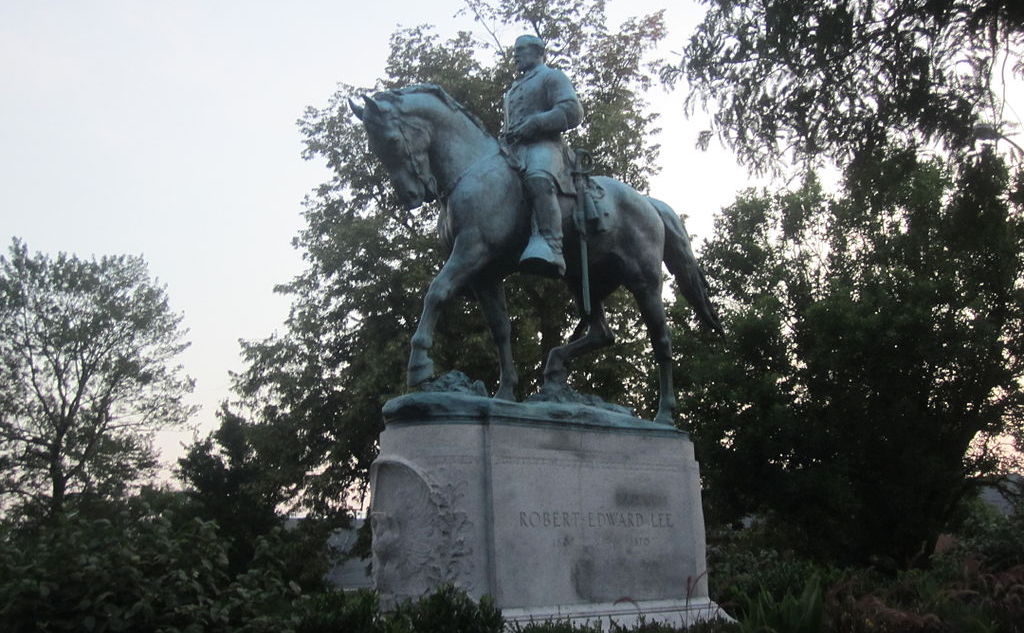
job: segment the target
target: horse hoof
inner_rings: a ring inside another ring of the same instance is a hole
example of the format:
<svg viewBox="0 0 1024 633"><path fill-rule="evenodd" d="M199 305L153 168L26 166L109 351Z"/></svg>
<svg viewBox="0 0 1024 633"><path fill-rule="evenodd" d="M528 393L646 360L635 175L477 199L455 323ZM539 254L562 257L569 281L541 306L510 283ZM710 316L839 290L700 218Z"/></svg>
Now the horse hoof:
<svg viewBox="0 0 1024 633"><path fill-rule="evenodd" d="M514 402L516 402L516 398L512 389L499 389L497 393L494 395L494 399L499 400Z"/></svg>
<svg viewBox="0 0 1024 633"><path fill-rule="evenodd" d="M674 426L673 415L670 411L660 411L654 419L654 423L661 424L670 426Z"/></svg>
<svg viewBox="0 0 1024 633"><path fill-rule="evenodd" d="M416 387L434 376L434 362L428 359L426 362L413 364L409 365L407 373L407 385L410 387Z"/></svg>
<svg viewBox="0 0 1024 633"><path fill-rule="evenodd" d="M550 386L557 387L565 386L567 383L568 373L564 370L552 370L550 371L546 371L543 376L543 386L546 387Z"/></svg>

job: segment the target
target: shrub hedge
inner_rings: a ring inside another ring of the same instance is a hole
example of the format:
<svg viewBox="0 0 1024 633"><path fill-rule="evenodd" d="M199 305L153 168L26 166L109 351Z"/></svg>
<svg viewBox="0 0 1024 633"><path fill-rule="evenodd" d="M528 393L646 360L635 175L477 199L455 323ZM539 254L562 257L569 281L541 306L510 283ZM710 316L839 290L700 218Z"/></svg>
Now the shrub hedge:
<svg viewBox="0 0 1024 633"><path fill-rule="evenodd" d="M345 633L498 633L506 626L499 611L487 597L477 602L450 586L384 614L373 592L345 593L307 586L305 590L294 581L289 560L296 551L278 531L258 539L254 558L243 573L233 573L227 561L230 542L221 535L215 523L180 515L167 508L155 513L128 509L99 518L68 517L54 524L30 528L0 527L0 627L10 633L37 631L136 632ZM951 549L932 558L930 568L885 573L871 569L839 569L795 556L757 530L713 535L708 549L712 596L737 622L715 621L691 627L690 633L885 633L889 632L980 633L1024 633L1024 523L1019 515L1009 518L976 513L966 520ZM516 633L597 633L602 627L553 623L510 626ZM603 632L671 633L675 629L654 623L628 629L607 625Z"/></svg>

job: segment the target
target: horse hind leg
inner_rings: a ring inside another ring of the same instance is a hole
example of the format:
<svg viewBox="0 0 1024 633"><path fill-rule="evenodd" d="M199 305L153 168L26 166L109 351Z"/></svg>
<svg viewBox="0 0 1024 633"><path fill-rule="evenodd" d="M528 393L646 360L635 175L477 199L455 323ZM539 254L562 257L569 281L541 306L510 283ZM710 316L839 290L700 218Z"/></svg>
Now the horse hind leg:
<svg viewBox="0 0 1024 633"><path fill-rule="evenodd" d="M601 301L594 301L589 319L583 320L577 328L569 343L552 349L549 354L544 371L544 385L562 386L566 384L568 373L568 367L572 360L582 355L613 344L615 340L613 334L607 324ZM586 324L586 333L580 336L581 331Z"/></svg>
<svg viewBox="0 0 1024 633"><path fill-rule="evenodd" d="M635 298L648 331L659 373L659 407L654 422L672 425L677 406L672 376L673 364L670 334L661 295L661 283L650 286L642 286L629 289Z"/></svg>
<svg viewBox="0 0 1024 633"><path fill-rule="evenodd" d="M494 398L504 400L515 401L515 391L518 384L518 377L514 364L511 347L511 325L508 313L503 285L500 280L494 279L474 285L474 290L498 350L500 374L498 388Z"/></svg>

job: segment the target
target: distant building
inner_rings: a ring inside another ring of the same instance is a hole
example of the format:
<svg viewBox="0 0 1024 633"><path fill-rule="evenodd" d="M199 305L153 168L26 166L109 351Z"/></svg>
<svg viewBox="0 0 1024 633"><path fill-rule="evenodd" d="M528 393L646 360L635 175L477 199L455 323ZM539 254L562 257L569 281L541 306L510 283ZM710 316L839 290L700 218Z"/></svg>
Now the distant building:
<svg viewBox="0 0 1024 633"><path fill-rule="evenodd" d="M370 573L370 558L346 558L331 568L325 576L325 580L336 587L346 590L371 589L373 582ZM337 554L341 557L349 553L357 542L358 530L365 524L365 519L353 519L351 527L335 530L328 539L328 543Z"/></svg>
<svg viewBox="0 0 1024 633"><path fill-rule="evenodd" d="M1017 474L1012 474L1007 477L1007 481L1001 487L995 486L984 486L979 493L979 499L997 511L1004 516L1008 516L1014 512L1015 508L1019 508L1024 500L1024 476Z"/></svg>

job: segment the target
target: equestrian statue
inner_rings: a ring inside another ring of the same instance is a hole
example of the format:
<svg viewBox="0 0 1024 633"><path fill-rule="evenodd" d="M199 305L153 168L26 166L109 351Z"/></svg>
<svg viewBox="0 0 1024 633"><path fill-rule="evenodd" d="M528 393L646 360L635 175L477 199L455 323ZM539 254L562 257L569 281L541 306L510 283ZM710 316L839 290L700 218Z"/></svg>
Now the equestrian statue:
<svg viewBox="0 0 1024 633"><path fill-rule="evenodd" d="M564 387L572 359L615 342L601 304L618 286L625 286L635 298L649 334L659 372L659 408L654 422L672 424L676 406L672 378L671 340L662 299L662 265L663 261L703 325L721 334L722 328L707 293L707 284L680 218L669 206L609 177L589 177L589 155L578 149L574 158L560 137L583 120L583 112L569 79L560 71L544 64L544 42L529 34L516 39L514 57L519 74L504 98L505 120L500 140L490 135L478 118L436 85L422 84L363 97L363 106L350 100L350 107L365 126L371 150L384 164L401 203L409 210L435 200L440 202L439 233L449 256L425 295L422 314L412 341L407 376L409 386L420 385L435 374L429 352L443 303L468 290L477 297L499 352L500 376L495 398L513 400L518 380L511 352L511 328L502 281L515 271L564 278L581 310L582 320L568 343L551 350L544 369L544 387Z"/></svg>

